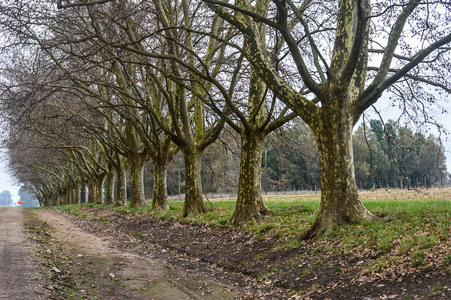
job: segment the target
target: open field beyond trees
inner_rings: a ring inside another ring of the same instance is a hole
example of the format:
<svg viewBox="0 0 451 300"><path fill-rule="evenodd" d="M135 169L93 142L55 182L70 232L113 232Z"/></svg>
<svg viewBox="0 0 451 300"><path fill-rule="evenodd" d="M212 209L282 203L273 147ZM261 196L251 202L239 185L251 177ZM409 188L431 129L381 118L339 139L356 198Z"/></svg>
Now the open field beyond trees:
<svg viewBox="0 0 451 300"><path fill-rule="evenodd" d="M374 299L449 299L451 295L451 188L421 190L377 190L373 192L360 192L361 198L370 211L381 216L391 215L392 222L344 226L332 234L316 240L302 241L297 237L313 222L319 206L319 195L312 194L298 195L266 196L265 202L273 212L270 216L236 227L228 223L234 207L234 199L211 199L210 211L203 215L180 218L183 202L171 201L169 212L156 212L147 207L132 208L90 204L58 206L54 208L67 212L69 217L84 229L106 238L112 247L130 251L144 257L166 258L171 264L190 270L197 269L225 270L247 278L238 283L246 292L237 298L258 299Z"/></svg>

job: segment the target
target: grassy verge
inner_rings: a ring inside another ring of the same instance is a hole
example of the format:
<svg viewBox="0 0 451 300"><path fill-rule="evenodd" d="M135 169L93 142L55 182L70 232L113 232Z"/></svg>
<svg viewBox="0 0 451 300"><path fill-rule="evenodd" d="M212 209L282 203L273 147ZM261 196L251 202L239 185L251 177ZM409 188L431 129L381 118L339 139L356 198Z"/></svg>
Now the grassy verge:
<svg viewBox="0 0 451 300"><path fill-rule="evenodd" d="M368 272L381 270L399 260L413 268L430 267L432 263L450 266L451 260L451 239L450 235L451 221L451 189L440 189L423 192L395 190L361 193L362 200L368 209L378 215L390 215L394 217L393 222L383 223L361 224L350 226L343 226L330 236L326 236L311 245L310 251L326 256L342 255L360 257L364 255L375 255L380 258L372 265L368 266ZM272 251L286 250L298 247L304 243L298 239L300 233L304 230L314 221L319 205L319 195L285 195L265 197L265 202L273 213L257 222L251 222L241 225L239 229L253 234L258 239L272 238L277 240L277 245ZM233 212L235 203L229 199L212 200L211 209L205 214L181 219L183 201L170 201L170 211L152 211L150 206L130 209L126 207L117 208L110 206L86 204L82 205L67 205L56 208L87 218L86 210L81 207L86 206L101 209L110 209L123 214L129 214L175 221L197 225L201 224L227 230L233 228L228 222Z"/></svg>
<svg viewBox="0 0 451 300"><path fill-rule="evenodd" d="M73 279L74 272L69 261L69 257L63 252L61 243L52 238L52 230L49 225L41 220L33 210L29 209L24 212L26 217L25 226L29 239L34 245L34 256L40 267L39 272L43 276L42 280L50 293L52 299L66 299L73 298L78 292L78 288Z"/></svg>

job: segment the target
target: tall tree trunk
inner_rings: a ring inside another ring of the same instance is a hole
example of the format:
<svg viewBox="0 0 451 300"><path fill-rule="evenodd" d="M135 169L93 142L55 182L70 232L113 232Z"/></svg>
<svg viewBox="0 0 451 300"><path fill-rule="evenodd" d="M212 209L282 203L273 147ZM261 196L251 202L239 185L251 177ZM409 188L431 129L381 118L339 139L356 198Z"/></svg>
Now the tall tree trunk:
<svg viewBox="0 0 451 300"><path fill-rule="evenodd" d="M144 167L147 160L147 154L135 154L129 159L130 163L131 183L131 198L130 207L136 207L148 205L145 200L144 189L144 179L143 181L144 173Z"/></svg>
<svg viewBox="0 0 451 300"><path fill-rule="evenodd" d="M38 200L40 208L41 207L46 207L50 206L50 202L51 202L50 200L46 200L46 198L45 197L41 195L37 195Z"/></svg>
<svg viewBox="0 0 451 300"><path fill-rule="evenodd" d="M96 184L95 204L103 204L104 202L104 189L106 174L102 174L97 177Z"/></svg>
<svg viewBox="0 0 451 300"><path fill-rule="evenodd" d="M314 130L317 140L320 160L321 180L321 200L320 209L314 224L303 234L302 238L307 239L333 232L339 225L357 223L365 220L374 221L379 219L365 208L359 197L355 179L353 155L352 138L353 119L350 115L349 110L339 107L340 101L331 102L331 105L323 107L321 118L321 123Z"/></svg>
<svg viewBox="0 0 451 300"><path fill-rule="evenodd" d="M71 204L77 204L78 201L77 196L77 190L78 186L76 185L74 185L71 190Z"/></svg>
<svg viewBox="0 0 451 300"><path fill-rule="evenodd" d="M154 178L153 186L152 210L158 209L165 210L169 210L169 207L167 193L167 163L163 160L153 160L153 180Z"/></svg>
<svg viewBox="0 0 451 300"><path fill-rule="evenodd" d="M60 193L59 195L51 196L49 203L48 207L49 206L55 206L60 205L62 196Z"/></svg>
<svg viewBox="0 0 451 300"><path fill-rule="evenodd" d="M57 205L63 205L67 204L68 200L67 198L67 194L65 190L62 194L61 192L61 199L59 204Z"/></svg>
<svg viewBox="0 0 451 300"><path fill-rule="evenodd" d="M74 195L73 204L79 204L80 202L80 185L78 182L74 187L74 192L73 190Z"/></svg>
<svg viewBox="0 0 451 300"><path fill-rule="evenodd" d="M84 181L82 181L80 187L80 203L84 204L85 202L86 204L87 199L86 182Z"/></svg>
<svg viewBox="0 0 451 300"><path fill-rule="evenodd" d="M200 176L202 151L195 149L186 149L182 149L184 154L185 172L185 199L183 213L183 217L199 213L205 213L207 209L203 200L202 193L202 188Z"/></svg>
<svg viewBox="0 0 451 300"><path fill-rule="evenodd" d="M257 207L259 213L263 215L267 215L271 213L271 211L264 203L261 191L262 189L262 184L261 180L262 176L262 154L264 143L266 136L261 138L261 139L257 144L257 149L256 154L257 156L255 162L256 175L256 179L254 185L254 189L256 197Z"/></svg>
<svg viewBox="0 0 451 300"><path fill-rule="evenodd" d="M127 173L126 174L126 169L120 162L116 168L116 199L115 206L125 206L127 203L126 181L126 177Z"/></svg>
<svg viewBox="0 0 451 300"><path fill-rule="evenodd" d="M88 199L87 203L95 203L96 193L96 183L95 181L91 179L88 184Z"/></svg>
<svg viewBox="0 0 451 300"><path fill-rule="evenodd" d="M114 204L114 188L115 176L115 172L114 168L110 167L109 170L108 174L106 178L105 193L105 204L110 205Z"/></svg>
<svg viewBox="0 0 451 300"><path fill-rule="evenodd" d="M64 200L63 204L65 205L73 203L72 202L72 190L71 188L67 188L64 193Z"/></svg>
<svg viewBox="0 0 451 300"><path fill-rule="evenodd" d="M231 223L236 224L240 224L249 220L260 217L258 201L259 203L261 200L261 196L259 178L260 167L256 167L261 164L261 151L263 143L263 138L250 130L246 133L244 129L241 138L241 148L240 163L239 178L238 193L235 211L231 219Z"/></svg>

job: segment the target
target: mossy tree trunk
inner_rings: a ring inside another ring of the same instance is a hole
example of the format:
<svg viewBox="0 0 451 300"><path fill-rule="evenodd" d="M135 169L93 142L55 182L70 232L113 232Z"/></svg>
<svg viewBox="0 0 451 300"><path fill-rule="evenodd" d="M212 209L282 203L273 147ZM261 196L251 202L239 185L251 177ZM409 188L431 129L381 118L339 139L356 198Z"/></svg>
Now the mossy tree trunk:
<svg viewBox="0 0 451 300"><path fill-rule="evenodd" d="M106 174L104 173L97 177L96 184L95 203L98 204L103 204L104 202L104 189Z"/></svg>
<svg viewBox="0 0 451 300"><path fill-rule="evenodd" d="M88 184L88 199L87 203L95 203L96 193L96 183L95 181L91 179Z"/></svg>
<svg viewBox="0 0 451 300"><path fill-rule="evenodd" d="M74 196L73 187L69 187L71 188L68 188L67 193L67 204L73 204L74 202Z"/></svg>
<svg viewBox="0 0 451 300"><path fill-rule="evenodd" d="M73 194L74 192L73 204L79 204L80 202L80 185L78 182L74 187Z"/></svg>
<svg viewBox="0 0 451 300"><path fill-rule="evenodd" d="M56 194L54 195L50 195L46 197L46 203L47 201L48 205L45 206L54 206L59 205L60 200L58 200L62 197L61 196L60 194Z"/></svg>
<svg viewBox="0 0 451 300"><path fill-rule="evenodd" d="M199 213L205 213L207 209L203 200L202 194L201 173L200 174L201 166L201 161L202 151L200 151L194 147L190 148L182 149L183 151L185 163L185 199L183 211L183 217L185 217Z"/></svg>
<svg viewBox="0 0 451 300"><path fill-rule="evenodd" d="M50 206L50 204L51 200L46 200L46 198L40 193L39 193L36 195L39 203L40 208L41 207L46 207Z"/></svg>
<svg viewBox="0 0 451 300"><path fill-rule="evenodd" d="M169 210L168 198L167 195L167 163L163 160L153 160L153 177L154 181L153 186L152 209Z"/></svg>
<svg viewBox="0 0 451 300"><path fill-rule="evenodd" d="M346 105L347 101L340 101L340 99L336 99L323 107L318 118L319 121L314 127L319 152L321 176L321 203L319 212L313 225L303 234L303 238L310 238L327 234L333 232L339 225L357 223L364 221L375 221L380 219L367 210L359 198L355 179L352 140L352 133L354 118L350 113Z"/></svg>
<svg viewBox="0 0 451 300"><path fill-rule="evenodd" d="M63 193L63 199L62 204L64 205L71 204L71 189L67 188L69 189L66 189Z"/></svg>
<svg viewBox="0 0 451 300"><path fill-rule="evenodd" d="M116 167L116 199L115 206L125 206L127 203L126 182L126 169L120 162Z"/></svg>
<svg viewBox="0 0 451 300"><path fill-rule="evenodd" d="M62 195L54 195L56 196L52 196L48 202L49 202L49 205L47 206L54 206L61 205L59 204L63 201L61 201Z"/></svg>
<svg viewBox="0 0 451 300"><path fill-rule="evenodd" d="M261 215L267 215L271 213L271 211L264 203L261 191L262 189L262 184L261 180L262 176L262 153L263 149L265 136L262 140L257 143L257 148L258 146L256 153L257 156L255 162L256 175L256 179L254 183L254 188L257 205L257 209Z"/></svg>
<svg viewBox="0 0 451 300"><path fill-rule="evenodd" d="M76 187L75 185L71 187L69 193L70 191L70 204L76 204Z"/></svg>
<svg viewBox="0 0 451 300"><path fill-rule="evenodd" d="M59 204L56 205L63 205L67 204L68 200L67 201L67 196L66 191L63 191L60 196L60 200L61 199Z"/></svg>
<svg viewBox="0 0 451 300"><path fill-rule="evenodd" d="M130 207L146 206L147 204L145 200L144 189L144 167L148 157L147 154L136 154L129 158L130 168L130 184L131 192Z"/></svg>
<svg viewBox="0 0 451 300"><path fill-rule="evenodd" d="M110 205L114 204L114 192L115 174L115 170L114 170L111 165L109 168L108 174L106 178L105 191L105 204Z"/></svg>
<svg viewBox="0 0 451 300"><path fill-rule="evenodd" d="M169 210L169 206L167 192L167 168L169 163L173 157L179 150L179 148L175 146L168 135L164 134L157 138L155 138L155 143L146 144L148 152L152 160L153 170L153 184L152 207L153 210Z"/></svg>
<svg viewBox="0 0 451 300"><path fill-rule="evenodd" d="M231 223L235 224L239 224L260 216L259 206L261 205L259 197L261 197L259 177L259 173L262 169L256 166L261 164L261 151L263 143L263 137L250 130L247 132L242 131L241 138L241 146L240 165L239 178L238 193L235 211L231 219Z"/></svg>

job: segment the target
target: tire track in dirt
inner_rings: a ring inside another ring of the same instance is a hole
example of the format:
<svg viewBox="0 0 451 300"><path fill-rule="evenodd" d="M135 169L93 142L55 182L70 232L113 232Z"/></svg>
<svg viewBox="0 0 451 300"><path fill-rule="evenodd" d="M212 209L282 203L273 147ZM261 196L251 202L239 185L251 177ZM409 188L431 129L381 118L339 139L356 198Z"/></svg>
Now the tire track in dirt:
<svg viewBox="0 0 451 300"><path fill-rule="evenodd" d="M34 264L29 252L30 246L23 231L23 225L24 219L23 212L23 208L17 207L0 207L0 299L8 299L12 300L19 299L46 299L46 297L36 293L40 290L39 281L40 277L36 272L36 267Z"/></svg>
<svg viewBox="0 0 451 300"><path fill-rule="evenodd" d="M38 210L39 217L52 228L52 237L60 243L66 256L72 261L68 263L76 270L71 272L72 280L78 283L79 294L88 295L94 294L99 299L231 299L235 298L239 293L236 287L209 277L204 274L175 267L156 259L152 259L121 251L110 247L107 239L98 237L85 231L57 212L49 210Z"/></svg>

